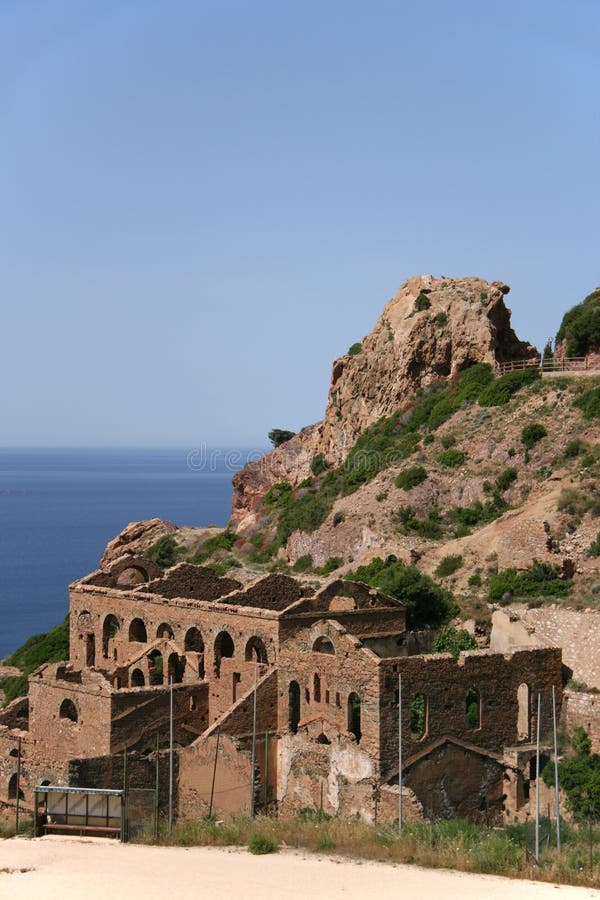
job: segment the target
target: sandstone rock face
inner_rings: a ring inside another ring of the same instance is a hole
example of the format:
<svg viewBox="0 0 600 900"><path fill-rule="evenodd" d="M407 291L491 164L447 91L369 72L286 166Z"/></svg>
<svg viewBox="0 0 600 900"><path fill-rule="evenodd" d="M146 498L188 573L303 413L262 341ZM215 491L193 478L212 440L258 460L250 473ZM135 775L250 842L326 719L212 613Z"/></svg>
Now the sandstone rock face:
<svg viewBox="0 0 600 900"><path fill-rule="evenodd" d="M100 568L106 569L119 558L125 555L137 555L153 545L162 536L175 533L178 529L174 523L156 518L144 521L129 523L123 531L108 543L100 562Z"/></svg>
<svg viewBox="0 0 600 900"><path fill-rule="evenodd" d="M330 465L337 466L344 460L360 434L377 420L407 406L418 389L452 377L471 364L480 362L491 363L533 357L538 351L519 340L510 326L510 310L504 305L504 295L510 290L506 285L474 278L454 279L437 279L432 276L418 276L409 279L386 305L372 332L362 340L360 351L334 360L327 408L322 422L304 429L292 439L240 471L233 479L232 526L241 533L252 527L263 496L274 483L286 481L295 486L310 475L310 464L316 453L322 453Z"/></svg>

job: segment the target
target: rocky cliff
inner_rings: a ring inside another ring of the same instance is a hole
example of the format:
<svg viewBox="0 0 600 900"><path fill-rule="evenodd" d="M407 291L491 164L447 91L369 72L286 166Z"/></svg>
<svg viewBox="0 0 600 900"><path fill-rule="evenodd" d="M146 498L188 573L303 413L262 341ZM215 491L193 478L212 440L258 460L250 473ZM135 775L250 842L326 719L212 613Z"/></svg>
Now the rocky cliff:
<svg viewBox="0 0 600 900"><path fill-rule="evenodd" d="M311 461L320 453L328 466L337 466L343 461L361 433L376 421L407 406L420 388L451 378L475 362L491 363L535 356L536 349L518 339L510 324L510 311L503 301L510 288L499 282L488 282L478 278L436 279L432 275L409 278L386 305L372 332L344 356L334 361L327 406L323 420L304 429L295 437L237 473L233 480L232 525L242 535L255 525L263 497L273 484L284 482L297 486L311 474Z"/></svg>

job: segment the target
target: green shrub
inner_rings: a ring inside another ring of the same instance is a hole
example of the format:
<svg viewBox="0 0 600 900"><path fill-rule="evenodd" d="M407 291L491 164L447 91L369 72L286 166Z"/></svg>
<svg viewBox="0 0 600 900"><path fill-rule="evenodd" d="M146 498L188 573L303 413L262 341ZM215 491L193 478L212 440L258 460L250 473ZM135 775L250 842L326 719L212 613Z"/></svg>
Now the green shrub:
<svg viewBox="0 0 600 900"><path fill-rule="evenodd" d="M423 441L424 445L429 445L434 442L435 438L433 434L429 433L424 436Z"/></svg>
<svg viewBox="0 0 600 900"><path fill-rule="evenodd" d="M567 460L576 458L586 450L587 446L580 438L572 438L567 444L563 452L563 457Z"/></svg>
<svg viewBox="0 0 600 900"><path fill-rule="evenodd" d="M512 467L508 467L500 473L496 481L496 487L501 493L507 490L518 478L518 472L516 468Z"/></svg>
<svg viewBox="0 0 600 900"><path fill-rule="evenodd" d="M296 497L292 497L289 502L281 511L276 534L276 539L280 546L284 545L295 530L311 533L323 523L330 511L333 504L334 497L329 497L320 493L310 491Z"/></svg>
<svg viewBox="0 0 600 900"><path fill-rule="evenodd" d="M280 508L286 506L290 501L293 491L292 485L287 482L281 482L273 485L264 496L263 500L263 504L268 507L275 508Z"/></svg>
<svg viewBox="0 0 600 900"><path fill-rule="evenodd" d="M271 838L263 834L254 832L250 834L248 842L248 849L250 853L257 855L262 855L272 853L277 851L277 845Z"/></svg>
<svg viewBox="0 0 600 900"><path fill-rule="evenodd" d="M419 312L427 310L431 307L431 303L426 293L422 291L419 294L416 299L414 307L414 312Z"/></svg>
<svg viewBox="0 0 600 900"><path fill-rule="evenodd" d="M583 356L587 354L590 348L600 345L600 289L597 289L580 303L565 314L556 337L556 342L567 339L567 356Z"/></svg>
<svg viewBox="0 0 600 900"><path fill-rule="evenodd" d="M415 533L424 538L435 540L441 539L444 533L439 512L436 506L429 509L425 518L423 519L418 518L413 507L411 505L399 508L394 518L398 525L400 532L404 534Z"/></svg>
<svg viewBox="0 0 600 900"><path fill-rule="evenodd" d="M168 568L174 565L177 561L179 556L185 553L185 548L178 545L172 535L163 535L157 542L145 551L144 556L158 565L164 568Z"/></svg>
<svg viewBox="0 0 600 900"><path fill-rule="evenodd" d="M407 491L420 484L427 479L428 475L424 467L420 466L411 466L401 471L396 477L395 482L396 487L403 489Z"/></svg>
<svg viewBox="0 0 600 900"><path fill-rule="evenodd" d="M353 356L360 354L363 350L362 343L358 342L354 342L356 343L352 344L348 351L348 355Z"/></svg>
<svg viewBox="0 0 600 900"><path fill-rule="evenodd" d="M594 541L590 545L587 551L587 556L596 558L600 556L600 532L598 532L596 537Z"/></svg>
<svg viewBox="0 0 600 900"><path fill-rule="evenodd" d="M465 454L461 451L455 448L451 448L444 451L438 455L438 460L441 465L448 468L455 468L461 465L465 459Z"/></svg>
<svg viewBox="0 0 600 900"><path fill-rule="evenodd" d="M478 501L470 507L457 507L450 511L448 518L458 524L469 528L487 524L493 521L505 512L508 507L508 505L499 492L495 491L492 499L483 504Z"/></svg>
<svg viewBox="0 0 600 900"><path fill-rule="evenodd" d="M468 585L472 587L480 587L482 583L481 575L479 573L475 573L469 577L468 581Z"/></svg>
<svg viewBox="0 0 600 900"><path fill-rule="evenodd" d="M346 576L351 580L360 581L373 586L403 603L407 608L407 624L409 628L438 627L446 623L458 610L451 593L437 584L430 578L415 567L406 565L392 557L384 561L379 556L366 565L360 567Z"/></svg>
<svg viewBox="0 0 600 900"><path fill-rule="evenodd" d="M310 465L311 471L314 476L317 476L322 473L328 469L328 465L326 461L323 453L317 453L313 458Z"/></svg>
<svg viewBox="0 0 600 900"><path fill-rule="evenodd" d="M527 450L529 450L544 437L547 436L547 430L541 423L531 423L523 428L521 434L521 441Z"/></svg>
<svg viewBox="0 0 600 900"><path fill-rule="evenodd" d="M239 536L233 531L225 530L205 540L190 561L195 564L199 564L210 558L216 551L230 551L239 539Z"/></svg>
<svg viewBox="0 0 600 900"><path fill-rule="evenodd" d="M491 407L505 405L514 394L526 386L531 384L542 377L538 367L532 366L525 369L507 373L491 382L479 395L479 402L482 407Z"/></svg>
<svg viewBox="0 0 600 900"><path fill-rule="evenodd" d="M600 418L600 387L596 387L582 394L573 404L582 411L584 419L588 420Z"/></svg>
<svg viewBox="0 0 600 900"><path fill-rule="evenodd" d="M489 598L492 602L502 600L504 594L510 594L512 598L536 596L557 597L567 596L572 590L572 578L560 578L560 566L534 560L532 566L525 570L519 571L513 568L506 569L490 576L489 583Z"/></svg>
<svg viewBox="0 0 600 900"><path fill-rule="evenodd" d="M440 441L444 449L448 449L456 444L456 438L454 434L450 433L446 433L440 437Z"/></svg>
<svg viewBox="0 0 600 900"><path fill-rule="evenodd" d="M337 569L343 564L344 560L340 557L334 556L328 558L324 565L320 567L315 570L318 575L325 576L329 574Z"/></svg>
<svg viewBox="0 0 600 900"><path fill-rule="evenodd" d="M441 328L445 327L448 321L448 316L445 311L441 311L436 314L434 321L436 325Z"/></svg>
<svg viewBox="0 0 600 900"><path fill-rule="evenodd" d="M450 555L442 558L434 573L438 577L447 577L455 573L463 564L463 557L460 555Z"/></svg>
<svg viewBox="0 0 600 900"><path fill-rule="evenodd" d="M478 645L473 636L465 630L446 625L440 631L434 639L432 646L433 652L440 653L451 653L457 660L461 651L477 649Z"/></svg>
<svg viewBox="0 0 600 900"><path fill-rule="evenodd" d="M301 573L306 572L311 570L313 566L313 560L311 554L305 554L297 559L292 568L293 572Z"/></svg>

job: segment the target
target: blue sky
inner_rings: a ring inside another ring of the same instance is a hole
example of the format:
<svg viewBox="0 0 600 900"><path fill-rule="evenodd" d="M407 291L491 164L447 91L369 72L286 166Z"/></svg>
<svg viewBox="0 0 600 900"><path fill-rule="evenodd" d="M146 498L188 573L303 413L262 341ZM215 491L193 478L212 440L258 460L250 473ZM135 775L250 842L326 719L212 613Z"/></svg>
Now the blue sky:
<svg viewBox="0 0 600 900"><path fill-rule="evenodd" d="M509 303L518 335L540 345L557 330L562 314L599 284L599 71L600 8L595 0L486 3L464 0L283 2L279 0L1 0L0 5L0 197L1 397L0 446L263 444L270 427L299 428L322 417L333 359L371 329L383 305L410 274L477 275L511 284Z"/></svg>

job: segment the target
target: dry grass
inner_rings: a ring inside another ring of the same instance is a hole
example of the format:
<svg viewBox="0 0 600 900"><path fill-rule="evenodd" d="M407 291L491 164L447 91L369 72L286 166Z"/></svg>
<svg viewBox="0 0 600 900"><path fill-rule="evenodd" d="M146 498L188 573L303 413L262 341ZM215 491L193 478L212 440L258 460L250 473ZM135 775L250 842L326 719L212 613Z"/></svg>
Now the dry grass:
<svg viewBox="0 0 600 900"><path fill-rule="evenodd" d="M171 835L161 834L159 842L164 845L193 846L247 846L254 834L271 840L276 847L306 850L368 860L413 864L431 868L448 868L468 872L492 874L600 888L600 828L595 835L594 871L589 871L588 833L565 827L563 831L563 850L561 854L546 846L541 855L539 868L532 862L526 851L524 826L509 826L505 828L485 828L456 820L433 823L414 823L406 825L400 836L395 825L369 826L355 819L328 818L306 811L293 819L257 818L236 818L225 822L203 819L180 823L175 826ZM137 840L143 843L154 843L153 834L140 834Z"/></svg>

